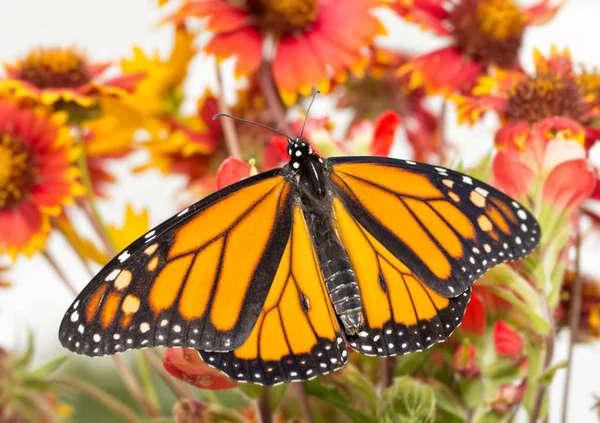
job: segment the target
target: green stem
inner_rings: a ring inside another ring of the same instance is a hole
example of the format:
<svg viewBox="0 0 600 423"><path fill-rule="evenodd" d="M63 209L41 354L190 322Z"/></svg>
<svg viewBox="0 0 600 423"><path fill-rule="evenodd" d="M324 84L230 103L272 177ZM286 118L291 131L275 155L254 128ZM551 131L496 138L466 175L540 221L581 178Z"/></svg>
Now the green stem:
<svg viewBox="0 0 600 423"><path fill-rule="evenodd" d="M140 418L133 410L121 402L115 399L94 385L83 380L78 379L63 375L52 377L53 381L86 394L111 410L116 414L120 416L125 420L132 423L139 422Z"/></svg>
<svg viewBox="0 0 600 423"><path fill-rule="evenodd" d="M577 331L579 326L582 301L582 279L580 273L581 243L581 229L578 221L576 222L576 240L575 277L573 291L570 298L569 321L569 327L570 331L569 338L569 344L565 382L563 394L562 409L562 415L561 422L566 423L567 421L569 396L571 382L574 347L577 337Z"/></svg>
<svg viewBox="0 0 600 423"><path fill-rule="evenodd" d="M236 132L234 122L230 119L220 119L221 125L229 155L241 161L242 157L239 143L239 139ZM217 64L216 70L217 80L219 87L219 94L217 98L220 113L229 114L229 109L225 101L224 92L224 86L220 66Z"/></svg>

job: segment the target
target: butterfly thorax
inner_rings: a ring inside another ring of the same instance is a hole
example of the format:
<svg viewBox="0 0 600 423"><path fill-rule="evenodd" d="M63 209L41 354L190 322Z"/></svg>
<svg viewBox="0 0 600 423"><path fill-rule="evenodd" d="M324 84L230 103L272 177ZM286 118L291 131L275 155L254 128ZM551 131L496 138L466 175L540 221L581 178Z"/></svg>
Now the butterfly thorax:
<svg viewBox="0 0 600 423"><path fill-rule="evenodd" d="M300 193L300 198L309 231L314 244L321 271L327 290L335 311L344 326L346 333L350 335L358 333L362 325L362 304L359 290L355 275L346 252L335 230L333 217L331 212L332 208L331 188L328 176L329 171L324 160L314 153L309 143L301 138L297 138L287 147L290 158L289 166L293 169Z"/></svg>

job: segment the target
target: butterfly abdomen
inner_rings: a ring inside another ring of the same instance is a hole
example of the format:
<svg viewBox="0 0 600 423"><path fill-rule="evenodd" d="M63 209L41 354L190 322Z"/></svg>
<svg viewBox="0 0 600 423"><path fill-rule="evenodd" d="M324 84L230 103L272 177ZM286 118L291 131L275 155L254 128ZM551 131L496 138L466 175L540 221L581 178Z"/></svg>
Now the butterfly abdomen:
<svg viewBox="0 0 600 423"><path fill-rule="evenodd" d="M333 241L323 249L322 257L334 257L321 261L321 270L329 296L335 311L344 325L345 329L348 334L356 334L360 329L362 322L362 303L359 289L354 272L348 259L342 247L337 242Z"/></svg>

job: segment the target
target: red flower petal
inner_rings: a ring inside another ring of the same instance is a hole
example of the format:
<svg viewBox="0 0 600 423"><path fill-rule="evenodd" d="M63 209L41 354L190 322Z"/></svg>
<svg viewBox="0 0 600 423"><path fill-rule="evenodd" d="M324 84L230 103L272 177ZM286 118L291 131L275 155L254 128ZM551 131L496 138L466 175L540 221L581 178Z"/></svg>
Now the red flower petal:
<svg viewBox="0 0 600 423"><path fill-rule="evenodd" d="M263 39L259 32L253 27L245 27L230 33L217 34L206 44L205 51L209 54L214 54L220 58L225 59L232 56L237 56L237 61L235 67L235 73L237 77L254 73L258 68L262 59L262 47Z"/></svg>
<svg viewBox="0 0 600 423"><path fill-rule="evenodd" d="M498 354L504 356L508 356L516 360L522 355L523 347L523 343L520 335L506 323L502 321L498 321L495 326L493 335L495 348Z"/></svg>
<svg viewBox="0 0 600 423"><path fill-rule="evenodd" d="M541 25L546 23L554 17L558 11L562 6L563 2L562 2L555 6L551 6L549 0L543 0L537 4L530 7L522 11L524 21L526 25Z"/></svg>
<svg viewBox="0 0 600 423"><path fill-rule="evenodd" d="M403 121L400 115L393 111L387 111L379 116L375 124L375 129L372 143L370 147L370 154L374 156L388 156L392 145L393 144L395 132L398 126Z"/></svg>
<svg viewBox="0 0 600 423"><path fill-rule="evenodd" d="M486 327L486 312L482 301L478 294L473 293L470 301L466 309L463 320L460 327L462 330L479 335L483 335Z"/></svg>
<svg viewBox="0 0 600 423"><path fill-rule="evenodd" d="M573 210L579 207L592 193L596 184L596 174L589 168L586 159L579 159L577 160L572 160L561 163L552 169L545 182L543 190L543 199L547 204L551 204L560 209Z"/></svg>
<svg viewBox="0 0 600 423"><path fill-rule="evenodd" d="M288 140L282 136L273 136L267 143L265 147L264 156L264 165L266 169L270 169L276 167L280 167L282 163L286 163L289 159L287 152Z"/></svg>
<svg viewBox="0 0 600 423"><path fill-rule="evenodd" d="M453 92L457 90L468 90L474 85L478 77L481 73L481 64L475 60L468 59L459 48L449 47L433 51L433 52L416 57L410 61L400 69L400 74L403 75L412 72L410 84L414 88L424 86L436 92Z"/></svg>
<svg viewBox="0 0 600 423"><path fill-rule="evenodd" d="M239 384L232 380L218 370L211 368L202 361L197 351L192 349L178 348L169 348L163 358L163 365L170 374L175 377L202 389L219 390L231 389L235 387Z"/></svg>
<svg viewBox="0 0 600 423"><path fill-rule="evenodd" d="M217 189L221 189L225 187L249 177L252 169L251 165L238 159L231 157L229 157L222 162L217 171L216 181L217 185Z"/></svg>
<svg viewBox="0 0 600 423"><path fill-rule="evenodd" d="M468 343L464 343L458 347L454 355L453 364L455 371L466 378L475 379L481 376L481 370L477 364L477 353L475 345Z"/></svg>
<svg viewBox="0 0 600 423"><path fill-rule="evenodd" d="M521 198L526 194L534 180L535 176L532 170L507 152L501 151L496 154L493 160L492 169L494 180L494 185L503 191L509 196L517 198Z"/></svg>

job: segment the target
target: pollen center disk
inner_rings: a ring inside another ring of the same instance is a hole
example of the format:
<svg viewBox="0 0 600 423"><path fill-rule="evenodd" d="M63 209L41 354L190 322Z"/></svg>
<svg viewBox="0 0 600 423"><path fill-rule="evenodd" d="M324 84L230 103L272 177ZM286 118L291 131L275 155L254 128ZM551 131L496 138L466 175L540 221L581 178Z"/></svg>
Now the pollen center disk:
<svg viewBox="0 0 600 423"><path fill-rule="evenodd" d="M316 0L248 0L248 8L250 12L256 16L263 30L271 31L278 35L284 35L304 28L314 22L317 16L317 9Z"/></svg>
<svg viewBox="0 0 600 423"><path fill-rule="evenodd" d="M516 6L512 0L462 0L455 5L449 17L452 28L452 32L458 46L470 56L486 65L494 64L503 67L511 67L515 65L524 30L524 22L521 10Z"/></svg>
<svg viewBox="0 0 600 423"><path fill-rule="evenodd" d="M90 73L84 55L72 49L60 48L39 48L29 52L29 54L18 62L16 67L18 78L26 81L41 89L50 88L75 88L84 85L90 81Z"/></svg>
<svg viewBox="0 0 600 423"><path fill-rule="evenodd" d="M567 117L579 122L584 110L584 101L577 83L573 80L555 75L543 75L522 80L512 91L508 103L508 114L510 119L514 121L527 121L532 123L541 121L546 118L557 116Z"/></svg>
<svg viewBox="0 0 600 423"><path fill-rule="evenodd" d="M0 133L0 210L4 209L9 207L23 197L23 192L31 186L33 181L33 172L30 157L22 143L8 134Z"/></svg>

